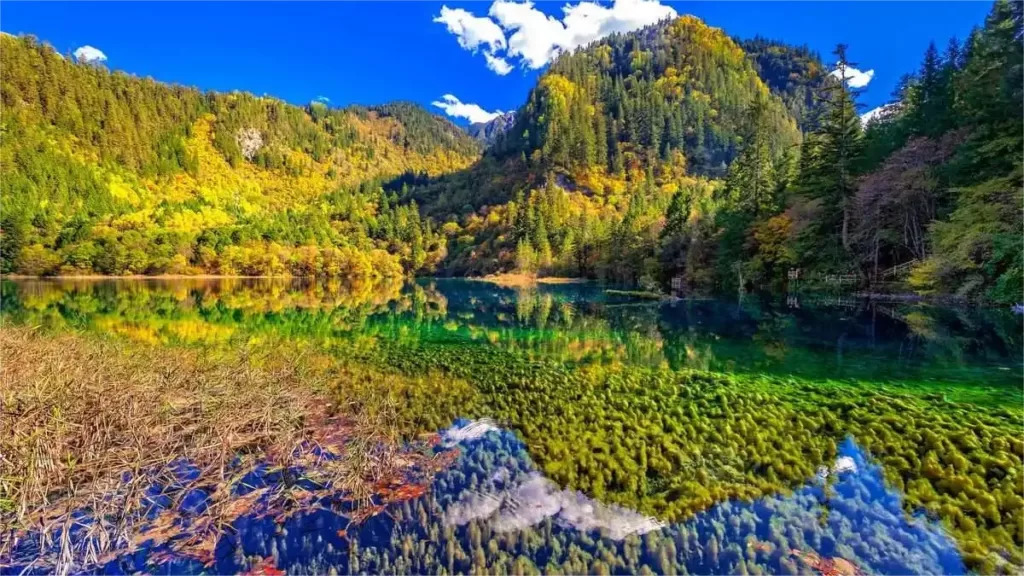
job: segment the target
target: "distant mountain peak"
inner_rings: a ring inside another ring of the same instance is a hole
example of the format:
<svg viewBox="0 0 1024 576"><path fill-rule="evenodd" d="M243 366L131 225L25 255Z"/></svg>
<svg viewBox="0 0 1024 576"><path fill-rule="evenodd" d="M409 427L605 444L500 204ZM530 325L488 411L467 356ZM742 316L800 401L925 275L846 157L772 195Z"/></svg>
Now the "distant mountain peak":
<svg viewBox="0 0 1024 576"><path fill-rule="evenodd" d="M516 114L513 110L501 114L489 121L474 123L467 127L468 133L486 146L490 146L502 134L509 130L515 124Z"/></svg>

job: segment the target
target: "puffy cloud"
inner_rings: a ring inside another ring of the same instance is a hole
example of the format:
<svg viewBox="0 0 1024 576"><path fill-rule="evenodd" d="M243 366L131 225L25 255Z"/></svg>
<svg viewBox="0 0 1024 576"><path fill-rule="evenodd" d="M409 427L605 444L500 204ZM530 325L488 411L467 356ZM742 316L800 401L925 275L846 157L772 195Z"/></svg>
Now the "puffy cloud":
<svg viewBox="0 0 1024 576"><path fill-rule="evenodd" d="M485 52L484 55L487 63L487 67L499 75L506 75L512 70L512 66L508 62L508 61L501 57L492 55L491 53Z"/></svg>
<svg viewBox="0 0 1024 576"><path fill-rule="evenodd" d="M461 47L475 51L482 41L465 41L465 21L472 21L474 30L486 29L492 39L501 34L501 43L489 43L485 55L489 68L500 74L506 74L511 68L509 60L517 61L522 66L533 69L542 68L561 53L590 43L616 32L628 32L678 15L673 8L661 4L659 0L614 0L611 6L586 1L564 6L562 20L536 9L531 1L519 2L507 0L497 0L491 5L487 17L477 17L463 10L450 10L443 6L441 15L433 21L447 24L449 31L457 36ZM481 38L482 34L475 34L473 38Z"/></svg>
<svg viewBox="0 0 1024 576"><path fill-rule="evenodd" d="M442 100L432 102L432 105L442 109L448 115L454 117L468 119L471 123L486 122L502 114L501 109L490 113L476 104L462 103L456 96L449 94L442 96Z"/></svg>
<svg viewBox="0 0 1024 576"><path fill-rule="evenodd" d="M846 80L849 86L853 88L861 88L867 86L873 78L875 71L872 69L863 72L853 67L846 67ZM832 71L830 75L836 78L840 78L840 71L837 69Z"/></svg>
<svg viewBox="0 0 1024 576"><path fill-rule="evenodd" d="M77 48L73 53L74 56L77 61L85 63L96 63L106 61L107 57L102 51L94 47L87 45Z"/></svg>
<svg viewBox="0 0 1024 576"><path fill-rule="evenodd" d="M317 96L314 100L318 102L323 102L321 103L329 104L330 103L330 99L326 96L320 95L321 96Z"/></svg>
<svg viewBox="0 0 1024 576"><path fill-rule="evenodd" d="M458 37L459 45L468 50L475 51L483 45L487 46L486 50L493 54L493 52L505 48L506 44L505 36L500 27L487 17L477 17L464 9L450 9L446 6L442 6L440 15L434 18L433 22L445 24L449 32Z"/></svg>
<svg viewBox="0 0 1024 576"><path fill-rule="evenodd" d="M533 2L509 2L498 0L491 5L489 15L499 23L504 30L511 32L508 42L507 54L511 57L519 57L524 65L530 68L540 68L552 60L567 42L567 33L565 27L558 19L549 16L534 8Z"/></svg>

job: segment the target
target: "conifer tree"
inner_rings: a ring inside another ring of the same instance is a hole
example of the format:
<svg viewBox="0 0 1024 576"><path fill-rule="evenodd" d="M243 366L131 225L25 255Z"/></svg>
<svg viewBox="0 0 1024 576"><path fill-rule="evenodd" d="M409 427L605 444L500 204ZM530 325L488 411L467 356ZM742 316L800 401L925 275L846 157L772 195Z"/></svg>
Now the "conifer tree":
<svg viewBox="0 0 1024 576"><path fill-rule="evenodd" d="M856 190L855 170L860 159L862 132L856 106L857 92L848 86L848 69L855 65L847 60L845 45L839 44L834 53L837 61L833 80L826 82L819 95L822 108L821 126L806 139L801 162L800 189L809 197L820 201L820 214L814 226L816 237L813 250L815 260L823 256L834 266L842 266L850 247L850 232L853 207L852 200Z"/></svg>

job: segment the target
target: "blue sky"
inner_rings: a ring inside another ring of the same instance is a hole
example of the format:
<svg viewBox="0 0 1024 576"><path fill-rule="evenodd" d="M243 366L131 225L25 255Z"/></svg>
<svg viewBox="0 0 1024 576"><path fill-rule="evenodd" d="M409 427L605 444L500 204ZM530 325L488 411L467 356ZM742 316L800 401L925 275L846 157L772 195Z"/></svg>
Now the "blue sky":
<svg viewBox="0 0 1024 576"><path fill-rule="evenodd" d="M551 46L551 27L567 29L561 42L567 46L671 12L695 15L733 35L745 38L760 35L810 47L827 59L837 42L848 43L850 57L862 71L875 71L860 101L866 110L885 103L901 75L917 68L928 42L934 39L941 49L952 35L964 39L973 26L981 24L991 5L987 2L661 2L657 0L618 0L620 7L607 2L578 9L575 16L591 16L583 25L570 24L562 7L579 2L538 2L532 7L500 2L317 2L313 3L161 2L42 3L2 2L0 29L11 34L30 33L67 54L87 45L103 53L109 67L142 76L222 91L236 89L269 94L300 104L324 95L335 105L380 103L408 99L428 107L447 94L488 111L516 109L525 99ZM499 63L488 67L486 54Z"/></svg>

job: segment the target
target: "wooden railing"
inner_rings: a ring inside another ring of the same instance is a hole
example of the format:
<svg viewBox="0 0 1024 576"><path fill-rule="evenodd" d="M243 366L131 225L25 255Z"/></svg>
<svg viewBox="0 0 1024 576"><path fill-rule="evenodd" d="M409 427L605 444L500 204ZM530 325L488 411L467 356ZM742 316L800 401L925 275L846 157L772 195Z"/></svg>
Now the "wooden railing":
<svg viewBox="0 0 1024 576"><path fill-rule="evenodd" d="M856 284L859 280L859 276L855 274L827 274L824 278L826 284L835 284L839 285L848 284Z"/></svg>
<svg viewBox="0 0 1024 576"><path fill-rule="evenodd" d="M899 278L907 275L914 266L919 262L916 258L907 262L894 266L883 271L880 275L881 279L890 278Z"/></svg>

